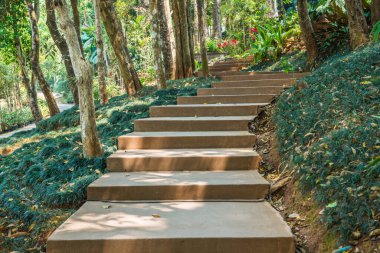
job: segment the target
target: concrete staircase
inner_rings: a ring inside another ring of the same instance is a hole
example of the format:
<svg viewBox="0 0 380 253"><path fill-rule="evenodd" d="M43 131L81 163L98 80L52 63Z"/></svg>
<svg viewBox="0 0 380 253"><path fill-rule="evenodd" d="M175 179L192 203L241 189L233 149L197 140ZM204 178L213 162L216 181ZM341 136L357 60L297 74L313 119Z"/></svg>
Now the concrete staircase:
<svg viewBox="0 0 380 253"><path fill-rule="evenodd" d="M303 73L249 73L237 72L247 64L243 61L230 61L217 64L210 69L224 81L213 84L212 89L199 89L197 97L178 97L178 105L150 107L151 118L135 120L135 132L119 137L118 151L108 158L107 165L109 172L88 187L88 201L49 237L47 248L48 253L68 252L73 253L89 252L94 253L229 253L235 252L280 253L295 253L295 245L292 233L282 218L264 199L269 194L270 185L257 171L261 157L252 149L256 139L255 135L248 132L248 123L260 112L260 107L269 103L287 86L292 84Z"/></svg>

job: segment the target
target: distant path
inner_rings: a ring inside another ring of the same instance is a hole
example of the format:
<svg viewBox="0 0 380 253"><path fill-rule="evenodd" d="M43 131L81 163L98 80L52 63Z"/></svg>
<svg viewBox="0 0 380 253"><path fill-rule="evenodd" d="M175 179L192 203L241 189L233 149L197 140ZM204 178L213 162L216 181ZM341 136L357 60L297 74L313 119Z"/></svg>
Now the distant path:
<svg viewBox="0 0 380 253"><path fill-rule="evenodd" d="M33 123L28 125L10 132L4 133L5 134L0 134L0 139L8 138L9 137L16 133L23 131L27 131L36 128L36 127L35 123ZM58 106L61 112L66 110L69 109L75 105L73 104L58 104Z"/></svg>

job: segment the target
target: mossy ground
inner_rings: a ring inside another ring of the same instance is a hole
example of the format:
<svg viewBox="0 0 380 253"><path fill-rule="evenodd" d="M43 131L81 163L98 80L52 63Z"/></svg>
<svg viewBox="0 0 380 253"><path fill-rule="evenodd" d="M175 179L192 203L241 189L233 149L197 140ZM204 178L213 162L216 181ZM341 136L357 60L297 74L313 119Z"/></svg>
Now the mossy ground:
<svg viewBox="0 0 380 253"><path fill-rule="evenodd" d="M37 252L45 250L45 243L47 236L80 206L85 199L87 186L101 175L106 172L105 158L116 150L117 137L133 131L133 120L149 116L149 107L155 105L175 104L177 96L186 95L195 95L197 87L209 87L213 79L197 78L170 81L168 89L156 91L148 86L137 98L130 98L122 96L112 98L108 104L103 106L96 105L97 126L104 151L104 156L87 160L83 157L79 126L79 111L76 106L38 124L35 130L16 134L10 138L0 140L0 251L16 250L22 252Z"/></svg>

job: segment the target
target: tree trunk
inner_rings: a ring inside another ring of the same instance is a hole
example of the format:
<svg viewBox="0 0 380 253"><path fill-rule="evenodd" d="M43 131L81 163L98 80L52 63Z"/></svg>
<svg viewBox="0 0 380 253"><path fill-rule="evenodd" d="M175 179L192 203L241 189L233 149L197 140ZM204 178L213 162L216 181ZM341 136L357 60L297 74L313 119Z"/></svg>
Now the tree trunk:
<svg viewBox="0 0 380 253"><path fill-rule="evenodd" d="M184 78L191 77L193 74L190 51L190 47L188 27L187 16L186 0L172 0L172 4L173 12L175 36L176 40L176 59L177 57L176 67L177 69L176 78Z"/></svg>
<svg viewBox="0 0 380 253"><path fill-rule="evenodd" d="M199 34L199 27L198 10L198 6L197 0L194 0L194 47L197 47L200 39L199 40L200 35Z"/></svg>
<svg viewBox="0 0 380 253"><path fill-rule="evenodd" d="M208 61L206 43L206 38L204 30L204 14L205 10L203 9L204 5L203 0L196 0L197 4L197 11L199 23L200 31L200 49L202 62L202 66L203 76L205 77L209 76L209 72Z"/></svg>
<svg viewBox="0 0 380 253"><path fill-rule="evenodd" d="M136 94L142 87L138 76L128 50L126 39L124 35L121 23L117 15L113 0L103 0L99 2L100 4L100 11L105 28L108 35L120 67L121 73L125 86L128 95L132 96Z"/></svg>
<svg viewBox="0 0 380 253"><path fill-rule="evenodd" d="M78 40L80 47L82 55L84 54L83 46L81 38L80 19L80 17L78 7L78 0L70 0L72 9L73 15L74 24L78 39Z"/></svg>
<svg viewBox="0 0 380 253"><path fill-rule="evenodd" d="M172 18L170 6L170 0L161 0L163 1L164 13L167 23L168 30L169 36L171 53L172 57L172 70L171 74L173 80L174 79L176 75L176 41L174 35L174 31L172 22Z"/></svg>
<svg viewBox="0 0 380 253"><path fill-rule="evenodd" d="M191 9L191 5L192 1L191 0L187 0L186 2L187 14L187 18L189 42L190 55L191 59L192 70L193 74L195 70L195 62L194 45L194 33L193 28L194 24L193 21L193 17Z"/></svg>
<svg viewBox="0 0 380 253"><path fill-rule="evenodd" d="M30 59L31 67L33 73L38 80L39 85L43 93L47 103L50 114L50 116L54 116L60 112L58 106L49 86L43 74L39 61L39 41L38 18L35 9L36 7L29 1L27 4L32 33L32 44L31 55ZM38 1L34 2L37 6Z"/></svg>
<svg viewBox="0 0 380 253"><path fill-rule="evenodd" d="M65 66L66 71L70 89L72 94L75 105L79 105L78 91L76 81L75 74L72 65L69 53L68 47L63 37L60 33L57 26L55 13L53 5L52 0L45 0L46 10L47 14L47 18L46 23L55 44L59 50L61 54L63 62Z"/></svg>
<svg viewBox="0 0 380 253"><path fill-rule="evenodd" d="M380 0L372 0L371 11L371 21L372 25L374 25L378 22L380 21Z"/></svg>
<svg viewBox="0 0 380 253"><path fill-rule="evenodd" d="M307 4L307 0L298 0L298 9L299 21L302 34L302 36L306 45L307 52L308 56L307 66L308 70L313 64L318 56L318 49L312 24L308 13Z"/></svg>
<svg viewBox="0 0 380 253"><path fill-rule="evenodd" d="M350 43L352 48L355 49L362 45L367 43L369 40L368 36L369 32L367 23L365 18L361 0L345 0L347 12L349 30L350 38Z"/></svg>
<svg viewBox="0 0 380 253"><path fill-rule="evenodd" d="M75 27L69 15L69 9L66 0L55 0L55 9L59 18L61 27L65 37L69 50L72 63L76 77L78 81L79 103L80 113L81 133L84 155L87 157L94 157L103 155L102 148L100 143L96 126L96 118L93 95L92 84L93 86L92 77L93 73L91 65L85 61L85 60L81 55L80 47Z"/></svg>
<svg viewBox="0 0 380 253"><path fill-rule="evenodd" d="M21 72L22 80L25 88L27 92L28 103L32 113L35 122L37 122L41 121L43 117L42 116L40 109L38 105L38 101L37 94L35 88L34 79L31 83L30 81L27 70L26 65L21 46L20 39L19 37L15 37L14 40L15 46L17 53L17 60L19 64Z"/></svg>
<svg viewBox="0 0 380 253"><path fill-rule="evenodd" d="M173 57L171 49L170 32L169 34L168 22L170 22L171 22L171 19L168 21L166 16L165 13L164 0L158 0L157 14L158 16L160 32L160 38L162 42L162 48L164 63L165 69L166 79L172 79L175 77L175 73L173 71Z"/></svg>
<svg viewBox="0 0 380 253"><path fill-rule="evenodd" d="M104 49L102 35L102 30L100 13L99 6L99 0L93 0L94 10L95 14L96 36L96 41L97 53L98 61L97 65L98 73L99 91L100 97L100 103L102 104L106 104L108 103L108 99L106 85L106 73L104 57Z"/></svg>
<svg viewBox="0 0 380 253"><path fill-rule="evenodd" d="M151 30L154 53L154 66L156 77L156 79L159 84L159 88L163 89L167 88L166 87L165 66L164 66L162 50L163 48L162 41L160 35L160 24L158 12L159 10L159 5L158 0L150 0L149 3L149 10L151 18Z"/></svg>
<svg viewBox="0 0 380 253"><path fill-rule="evenodd" d="M221 0L214 0L213 3L213 38L221 39L221 32L220 15L220 10Z"/></svg>

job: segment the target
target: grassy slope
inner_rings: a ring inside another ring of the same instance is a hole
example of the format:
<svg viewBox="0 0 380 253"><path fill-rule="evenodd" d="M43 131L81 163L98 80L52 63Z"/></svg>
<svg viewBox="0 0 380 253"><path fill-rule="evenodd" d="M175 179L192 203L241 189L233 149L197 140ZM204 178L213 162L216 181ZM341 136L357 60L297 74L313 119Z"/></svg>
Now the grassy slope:
<svg viewBox="0 0 380 253"><path fill-rule="evenodd" d="M209 87L212 79L196 78L173 81L167 90L153 91L148 89L139 98L130 98L123 96L112 98L108 105L96 107L98 130L105 153L102 157L91 159L83 159L79 127L79 115L78 108L73 108L38 124L38 130L17 134L11 138L0 140L0 154L13 151L10 155L0 155L0 240L0 252L2 247L13 250L24 251L29 248L35 248L35 251L44 250L44 243L46 236L69 216L85 199L87 185L93 181L106 171L105 158L116 150L117 137L133 131L133 120L149 116L149 107L155 105L175 104L177 95L196 95L196 87ZM8 235L11 230L12 237Z"/></svg>
<svg viewBox="0 0 380 253"><path fill-rule="evenodd" d="M380 157L380 44L378 43L349 54L334 56L324 63L309 76L299 81L298 85L288 90L279 98L274 120L277 126L277 136L283 159L291 164L298 176L301 188L312 195L324 208L323 220L331 227L339 232L342 243L348 241L354 231L366 234L379 226L380 194L380 163L373 162Z"/></svg>

